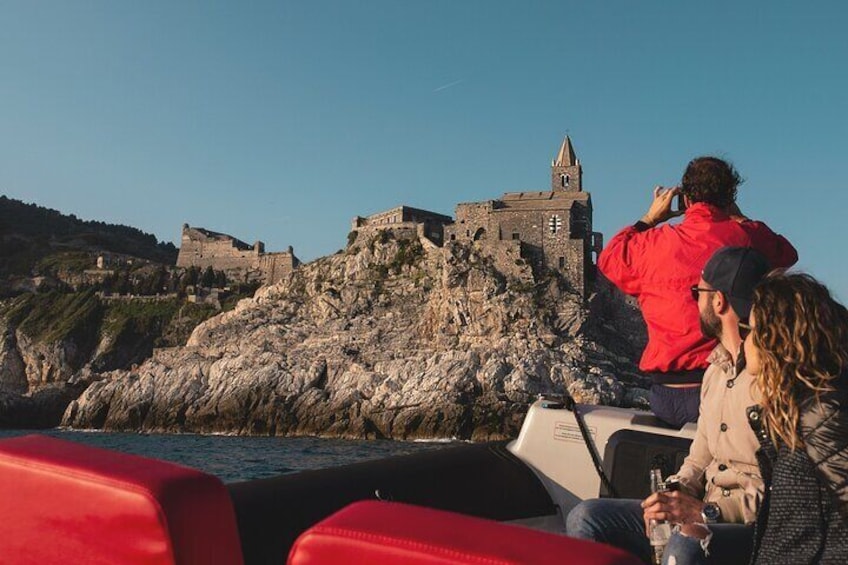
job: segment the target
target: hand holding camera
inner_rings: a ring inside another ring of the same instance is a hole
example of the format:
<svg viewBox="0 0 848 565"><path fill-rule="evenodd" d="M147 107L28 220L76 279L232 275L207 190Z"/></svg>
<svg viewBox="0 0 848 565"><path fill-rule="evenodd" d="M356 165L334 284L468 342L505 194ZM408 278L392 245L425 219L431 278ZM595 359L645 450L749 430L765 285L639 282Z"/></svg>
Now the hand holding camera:
<svg viewBox="0 0 848 565"><path fill-rule="evenodd" d="M665 188L661 186L655 186L653 193L653 201L647 213L642 217L641 221L651 226L655 226L672 218L677 217L683 214L685 210L685 206L680 186L676 186L669 188ZM676 211L673 208L675 197L678 197L678 205Z"/></svg>

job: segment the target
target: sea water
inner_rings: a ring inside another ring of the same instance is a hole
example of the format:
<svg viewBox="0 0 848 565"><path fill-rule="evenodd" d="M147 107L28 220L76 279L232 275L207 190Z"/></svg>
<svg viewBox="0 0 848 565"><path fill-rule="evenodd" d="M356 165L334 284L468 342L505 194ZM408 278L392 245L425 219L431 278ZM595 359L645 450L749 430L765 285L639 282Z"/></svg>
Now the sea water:
<svg viewBox="0 0 848 565"><path fill-rule="evenodd" d="M0 439L36 433L122 452L165 460L196 468L217 476L224 482L232 482L263 478L304 470L324 468L444 447L446 442L412 442L377 440L347 440L312 438L250 437L213 435L177 434L150 434L45 430L0 430Z"/></svg>

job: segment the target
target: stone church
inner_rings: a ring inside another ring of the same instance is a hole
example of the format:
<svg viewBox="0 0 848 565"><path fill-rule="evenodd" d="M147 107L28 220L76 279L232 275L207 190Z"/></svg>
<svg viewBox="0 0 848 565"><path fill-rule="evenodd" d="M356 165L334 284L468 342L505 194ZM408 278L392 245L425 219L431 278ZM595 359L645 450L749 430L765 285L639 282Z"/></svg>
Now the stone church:
<svg viewBox="0 0 848 565"><path fill-rule="evenodd" d="M444 227L445 241L474 241L483 246L502 247L509 242L519 247L521 256L530 262L536 271L546 268L561 272L576 291L585 296L589 294L594 276L594 260L603 246L602 235L592 230L592 206L590 194L583 190L582 167L567 135L551 165L551 185L549 191L530 191L505 193L500 199L478 202L457 204L455 223Z"/></svg>

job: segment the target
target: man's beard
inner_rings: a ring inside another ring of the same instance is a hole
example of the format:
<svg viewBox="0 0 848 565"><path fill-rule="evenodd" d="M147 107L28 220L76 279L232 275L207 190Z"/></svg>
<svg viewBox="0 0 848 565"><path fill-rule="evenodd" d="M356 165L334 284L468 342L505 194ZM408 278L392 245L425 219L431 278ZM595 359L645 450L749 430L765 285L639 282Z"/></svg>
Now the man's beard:
<svg viewBox="0 0 848 565"><path fill-rule="evenodd" d="M709 308L704 311L701 311L699 318L700 328L703 335L708 338L714 338L719 339L721 336L721 322L719 318L711 308Z"/></svg>

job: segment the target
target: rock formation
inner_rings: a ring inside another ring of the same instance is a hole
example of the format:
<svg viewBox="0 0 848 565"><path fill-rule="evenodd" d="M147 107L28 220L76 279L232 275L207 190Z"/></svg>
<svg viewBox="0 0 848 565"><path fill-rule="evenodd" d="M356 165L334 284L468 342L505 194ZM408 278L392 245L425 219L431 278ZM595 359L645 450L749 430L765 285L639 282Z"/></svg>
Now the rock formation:
<svg viewBox="0 0 848 565"><path fill-rule="evenodd" d="M487 256L472 244L449 243L440 249L425 239L389 230L358 234L344 251L302 266L284 281L261 289L234 309L198 325L185 347L158 350L136 370L104 372L65 411L64 426L116 430L289 435L303 434L358 438L453 438L481 440L515 435L528 403L541 393L570 392L578 401L625 406L647 406L644 382L633 363L645 338L638 312L601 281L588 304L555 273L533 273L520 257L505 252Z"/></svg>
<svg viewBox="0 0 848 565"><path fill-rule="evenodd" d="M198 323L198 317L208 317L213 309L201 305L187 304L175 298L158 299L150 297L103 301L93 289L80 292L62 292L26 293L0 301L0 428L37 428L54 427L59 424L69 402L78 397L88 384L100 378L100 373L120 368L129 368L149 358L157 343L184 343L189 333Z"/></svg>

